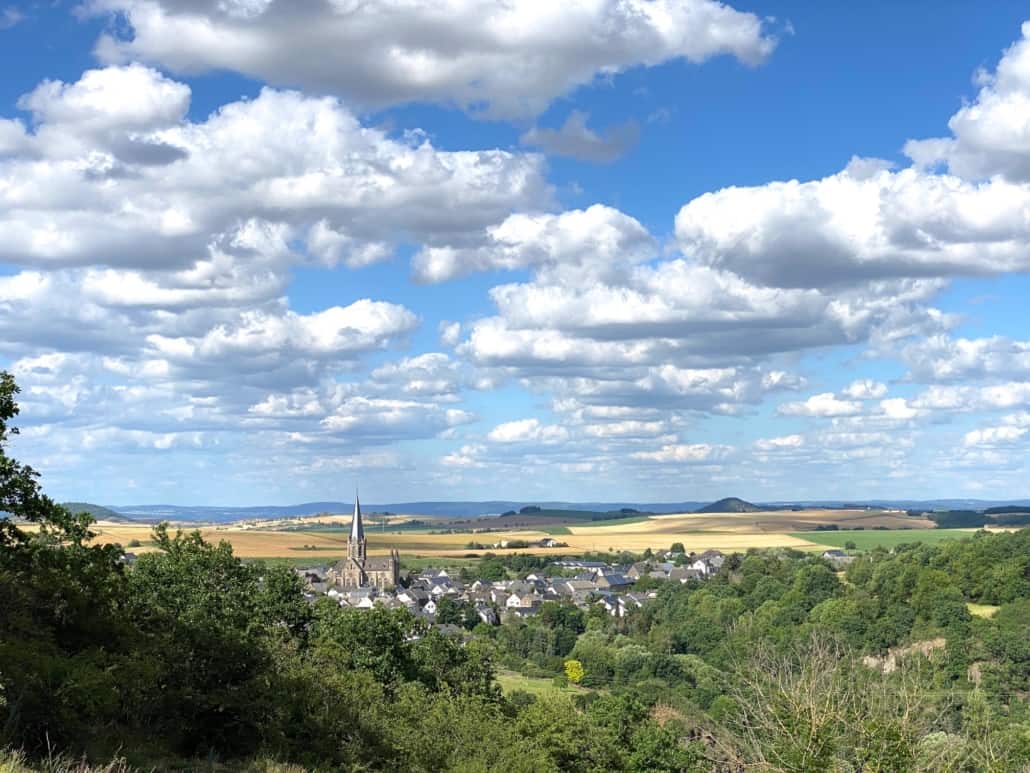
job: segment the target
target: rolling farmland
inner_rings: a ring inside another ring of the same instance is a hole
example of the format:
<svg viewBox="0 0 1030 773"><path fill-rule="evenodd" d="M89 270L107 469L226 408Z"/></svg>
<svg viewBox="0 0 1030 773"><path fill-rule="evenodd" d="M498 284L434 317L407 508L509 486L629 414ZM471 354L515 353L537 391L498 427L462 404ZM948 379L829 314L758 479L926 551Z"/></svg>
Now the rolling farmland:
<svg viewBox="0 0 1030 773"><path fill-rule="evenodd" d="M681 541L689 552L716 549L729 552L766 547L789 547L809 551L842 545L848 539L894 544L921 538L935 539L947 538L942 529L930 531L931 522L890 511L816 510L798 511L768 511L741 513L675 514L568 525L558 529L522 529L452 533L431 533L432 529L368 528L369 554L382 555L394 546L407 558L461 557L488 552L490 548L471 550L465 546L473 541L487 545L504 540L538 541L552 533L567 546L552 548L519 548L523 553L567 555L592 551L662 549ZM238 555L245 558L284 558L296 562L309 558L312 563L325 563L346 554L348 515L249 523L199 527L203 537L210 541L228 540ZM100 540L128 545L134 539L142 544L130 550L139 553L153 550L149 526L101 522L96 525ZM814 531L815 527L836 524L841 531ZM402 528L404 517L399 517L394 523ZM483 527L493 526L493 521L483 520ZM339 529L326 530L327 525L336 525ZM882 526L893 531L872 530ZM842 531L862 527L864 531Z"/></svg>

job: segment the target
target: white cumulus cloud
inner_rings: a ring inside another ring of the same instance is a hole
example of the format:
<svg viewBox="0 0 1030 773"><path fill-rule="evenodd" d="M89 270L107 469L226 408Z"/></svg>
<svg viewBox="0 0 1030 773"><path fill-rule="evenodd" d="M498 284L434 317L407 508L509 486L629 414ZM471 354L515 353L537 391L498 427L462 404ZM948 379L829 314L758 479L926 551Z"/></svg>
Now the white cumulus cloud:
<svg viewBox="0 0 1030 773"><path fill-rule="evenodd" d="M95 47L106 61L145 60L185 74L209 70L232 70L276 84L298 85L317 92L333 92L363 106L376 107L412 101L440 102L498 118L540 114L552 100L602 76L609 77L635 66L654 66L677 58L699 63L718 55L731 55L748 64L760 64L776 46L760 18L713 0L572 0L560 3L519 0L499 4L488 0L437 0L414 4L401 0L286 3L282 2L230 3L213 0L94 0L87 7L96 13L117 13L125 22L127 34L105 33Z"/></svg>

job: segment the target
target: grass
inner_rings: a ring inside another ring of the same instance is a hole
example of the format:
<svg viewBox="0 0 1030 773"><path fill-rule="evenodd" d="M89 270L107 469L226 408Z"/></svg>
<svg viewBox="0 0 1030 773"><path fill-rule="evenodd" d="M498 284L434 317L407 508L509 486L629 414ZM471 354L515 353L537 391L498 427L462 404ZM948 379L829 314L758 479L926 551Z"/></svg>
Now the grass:
<svg viewBox="0 0 1030 773"><path fill-rule="evenodd" d="M149 759L139 768L120 756L108 763L92 763L64 754L51 753L41 759L32 760L20 751L0 749L0 773L141 773L158 770L207 771L211 773L304 773L304 768L262 757L227 763L221 763L210 760L191 760L160 757Z"/></svg>
<svg viewBox="0 0 1030 773"><path fill-rule="evenodd" d="M542 696L556 694L582 694L594 692L588 688L572 685L565 688L556 686L550 678L530 677L509 670L499 670L496 677L498 683L506 694L516 690L521 690L537 696Z"/></svg>
<svg viewBox="0 0 1030 773"><path fill-rule="evenodd" d="M556 525L554 526L543 526L539 527L539 531L552 536L570 535L571 533L568 527Z"/></svg>
<svg viewBox="0 0 1030 773"><path fill-rule="evenodd" d="M966 605L970 614L978 617L990 619L997 613L999 606L998 606L968 602Z"/></svg>
<svg viewBox="0 0 1030 773"><path fill-rule="evenodd" d="M324 566L332 564L345 557L345 553L330 556L309 551L306 556L292 556L248 557L241 559L245 562L263 562L270 566L287 566L293 568L304 568L316 566Z"/></svg>
<svg viewBox="0 0 1030 773"><path fill-rule="evenodd" d="M968 537L976 531L972 529L912 529L910 530L861 530L794 532L791 536L831 548L845 548L846 543L853 542L858 550L870 550L878 547L891 548L901 544L920 542L934 544L944 541Z"/></svg>

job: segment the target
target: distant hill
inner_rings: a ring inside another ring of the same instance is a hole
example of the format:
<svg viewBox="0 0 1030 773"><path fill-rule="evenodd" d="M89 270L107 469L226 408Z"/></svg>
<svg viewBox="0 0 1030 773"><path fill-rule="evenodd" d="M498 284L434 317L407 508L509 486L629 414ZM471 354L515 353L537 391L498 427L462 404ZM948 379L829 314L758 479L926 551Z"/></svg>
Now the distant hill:
<svg viewBox="0 0 1030 773"><path fill-rule="evenodd" d="M73 513L85 512L92 516L94 519L115 522L133 523L134 519L104 506L82 502L64 502L60 505Z"/></svg>
<svg viewBox="0 0 1030 773"><path fill-rule="evenodd" d="M741 499L734 497L728 497L717 501L694 511L697 513L734 513L757 512L764 510L761 507Z"/></svg>

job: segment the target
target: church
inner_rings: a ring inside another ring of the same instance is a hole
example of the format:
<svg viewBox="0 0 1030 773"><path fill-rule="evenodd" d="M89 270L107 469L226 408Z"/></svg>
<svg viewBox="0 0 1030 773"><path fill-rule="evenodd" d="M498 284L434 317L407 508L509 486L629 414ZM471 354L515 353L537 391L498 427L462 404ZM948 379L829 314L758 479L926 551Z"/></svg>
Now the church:
<svg viewBox="0 0 1030 773"><path fill-rule="evenodd" d="M374 587L380 590L397 586L399 578L399 553L392 548L388 556L367 557L367 541L364 531L359 499L355 493L354 509L348 541L348 556L329 569L328 578L331 584L343 588Z"/></svg>

